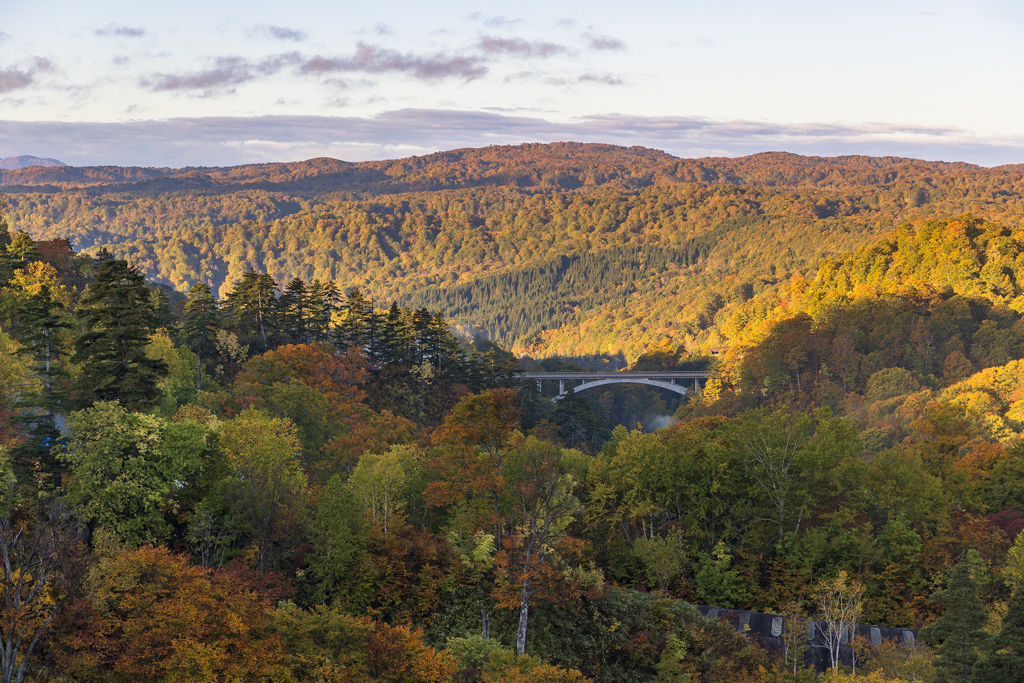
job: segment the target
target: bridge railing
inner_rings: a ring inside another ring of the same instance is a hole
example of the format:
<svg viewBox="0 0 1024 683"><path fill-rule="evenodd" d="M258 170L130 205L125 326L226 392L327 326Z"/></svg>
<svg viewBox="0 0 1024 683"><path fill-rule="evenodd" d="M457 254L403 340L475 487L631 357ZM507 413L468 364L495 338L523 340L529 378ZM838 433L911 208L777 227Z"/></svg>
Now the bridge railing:
<svg viewBox="0 0 1024 683"><path fill-rule="evenodd" d="M520 377L531 379L623 379L636 378L661 379L703 379L708 377L709 373L705 371L608 371L604 372L529 372L519 373Z"/></svg>

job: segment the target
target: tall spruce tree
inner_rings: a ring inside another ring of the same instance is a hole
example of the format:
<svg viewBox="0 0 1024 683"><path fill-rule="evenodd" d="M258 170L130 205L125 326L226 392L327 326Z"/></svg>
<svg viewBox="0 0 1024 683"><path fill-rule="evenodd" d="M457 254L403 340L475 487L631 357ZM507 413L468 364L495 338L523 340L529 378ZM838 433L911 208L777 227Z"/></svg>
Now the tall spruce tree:
<svg viewBox="0 0 1024 683"><path fill-rule="evenodd" d="M182 336L187 346L197 355L196 382L197 390L201 389L203 357L209 358L216 352L216 337L219 326L219 316L218 305L208 285L198 281L189 291L188 299L185 304L182 326Z"/></svg>
<svg viewBox="0 0 1024 683"><path fill-rule="evenodd" d="M152 298L156 324L158 328L163 328L169 336L174 337L178 334L178 326L179 322L168 294L168 289L166 286L159 285L150 287L153 292Z"/></svg>
<svg viewBox="0 0 1024 683"><path fill-rule="evenodd" d="M990 642L988 655L978 661L974 666L972 683L1003 683L1009 681L1024 681L1024 585L1019 585L1014 593L1003 621L1000 633Z"/></svg>
<svg viewBox="0 0 1024 683"><path fill-rule="evenodd" d="M371 304L362 294L358 288L352 288L346 295L345 300L341 307L343 311L343 318L336 327L334 333L336 346L343 350L354 347L359 348L365 347L368 321L372 312Z"/></svg>
<svg viewBox="0 0 1024 683"><path fill-rule="evenodd" d="M284 289L278 301L279 317L281 330L297 344L304 344L310 342L308 333L311 308L310 293L305 283L299 278L294 278Z"/></svg>
<svg viewBox="0 0 1024 683"><path fill-rule="evenodd" d="M0 213L0 286L4 285L13 279L14 273L16 269L16 257L7 250L12 240L8 229L8 225L3 215ZM4 198L0 197L0 210L4 209L3 199Z"/></svg>
<svg viewBox="0 0 1024 683"><path fill-rule="evenodd" d="M331 324L334 311L338 309L340 294L334 282L330 281L324 283L315 278L309 288L310 313L309 318L309 332L311 341L322 342L331 341Z"/></svg>
<svg viewBox="0 0 1024 683"><path fill-rule="evenodd" d="M224 308L230 313L232 326L235 330L248 337L256 337L262 342L263 350L269 350L270 346L269 338L276 330L276 294L277 284L270 275L250 271L245 273L232 292L227 295Z"/></svg>
<svg viewBox="0 0 1024 683"><path fill-rule="evenodd" d="M63 381L68 374L63 362L69 351L59 332L73 327L66 318L64 305L52 297L49 286L43 283L37 292L28 296L19 306L17 312L20 323L15 333L22 346L18 352L27 358L27 365L39 383L39 392L25 395L19 402L18 407L26 411L21 420L29 424L29 439L17 449L19 464L31 463L32 468L38 467L37 473L44 476L56 474L58 468L52 449L60 433L57 424L57 415L68 410L69 396Z"/></svg>
<svg viewBox="0 0 1024 683"><path fill-rule="evenodd" d="M76 402L79 407L87 407L98 401L118 400L125 410L143 412L155 406L161 396L157 382L169 372L165 362L147 356L146 347L157 326L157 318L149 289L141 272L125 260L109 260L100 264L97 274L78 306L77 314L85 330L76 342L74 361L82 366Z"/></svg>
<svg viewBox="0 0 1024 683"><path fill-rule="evenodd" d="M977 584L972 575L972 563L968 557L963 559L953 568L947 589L934 592L930 598L931 602L947 607L941 617L934 623L921 629L920 636L937 652L935 683L966 683L971 680L973 668L978 659L978 650L990 637L982 629L988 621L984 606L977 593Z"/></svg>

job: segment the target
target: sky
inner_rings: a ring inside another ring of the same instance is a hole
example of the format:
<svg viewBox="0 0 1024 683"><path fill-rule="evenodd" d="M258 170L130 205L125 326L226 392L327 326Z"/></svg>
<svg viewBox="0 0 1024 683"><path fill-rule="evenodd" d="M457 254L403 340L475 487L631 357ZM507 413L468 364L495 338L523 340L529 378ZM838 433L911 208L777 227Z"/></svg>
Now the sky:
<svg viewBox="0 0 1024 683"><path fill-rule="evenodd" d="M213 166L331 157L351 161L404 157L463 147L572 140L653 147L681 157L732 156L779 150L811 155L870 154L994 165L1024 162L1024 1L883 2L699 0L478 3L461 1L181 0L161 3L113 0L0 0L0 157L27 155L55 158L72 165Z"/></svg>

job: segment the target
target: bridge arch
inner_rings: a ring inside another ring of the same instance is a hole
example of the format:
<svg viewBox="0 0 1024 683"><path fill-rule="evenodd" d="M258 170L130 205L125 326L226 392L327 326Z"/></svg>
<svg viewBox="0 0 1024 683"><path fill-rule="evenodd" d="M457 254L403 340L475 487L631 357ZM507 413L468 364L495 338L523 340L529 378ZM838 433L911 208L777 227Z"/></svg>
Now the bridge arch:
<svg viewBox="0 0 1024 683"><path fill-rule="evenodd" d="M655 379L635 377L629 377L625 378L612 378L587 381L573 388L576 393L591 388L604 385L618 383L636 383L654 386L672 391L681 395L685 395L688 391L687 387L668 381ZM553 399L557 401L565 396L568 392L562 392Z"/></svg>

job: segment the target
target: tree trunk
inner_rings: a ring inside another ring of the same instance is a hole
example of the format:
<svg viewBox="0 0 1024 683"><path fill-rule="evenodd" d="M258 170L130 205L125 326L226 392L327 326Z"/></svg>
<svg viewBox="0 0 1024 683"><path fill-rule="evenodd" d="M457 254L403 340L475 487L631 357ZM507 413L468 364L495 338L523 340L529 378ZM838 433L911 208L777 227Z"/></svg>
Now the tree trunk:
<svg viewBox="0 0 1024 683"><path fill-rule="evenodd" d="M528 617L529 598L530 594L529 591L530 579L524 580L521 595L521 603L516 641L516 648L517 654L522 655L525 653L525 646Z"/></svg>

